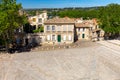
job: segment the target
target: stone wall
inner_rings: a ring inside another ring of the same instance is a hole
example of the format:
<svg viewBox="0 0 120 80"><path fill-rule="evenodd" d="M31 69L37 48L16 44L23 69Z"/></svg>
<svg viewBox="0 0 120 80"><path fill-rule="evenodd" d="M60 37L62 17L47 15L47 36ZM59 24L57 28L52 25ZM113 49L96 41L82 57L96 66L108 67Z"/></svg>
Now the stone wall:
<svg viewBox="0 0 120 80"><path fill-rule="evenodd" d="M25 39L28 38L28 42L29 44L34 43L38 44L39 45L44 43L45 41L45 34L43 33L34 33L30 34L26 34L24 37L24 45L25 43Z"/></svg>

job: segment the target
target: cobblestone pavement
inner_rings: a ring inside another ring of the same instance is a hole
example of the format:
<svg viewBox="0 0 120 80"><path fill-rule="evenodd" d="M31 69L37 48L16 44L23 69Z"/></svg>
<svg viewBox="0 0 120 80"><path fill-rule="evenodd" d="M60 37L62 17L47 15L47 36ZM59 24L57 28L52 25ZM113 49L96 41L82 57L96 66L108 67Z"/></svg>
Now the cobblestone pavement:
<svg viewBox="0 0 120 80"><path fill-rule="evenodd" d="M120 55L119 50L114 49L116 48L107 47L108 44L101 42L97 43L93 42L83 42L80 46L76 48L64 49L59 50L43 51L38 51L26 53L8 54L0 54L0 80L120 80ZM111 47L113 45L112 43Z"/></svg>

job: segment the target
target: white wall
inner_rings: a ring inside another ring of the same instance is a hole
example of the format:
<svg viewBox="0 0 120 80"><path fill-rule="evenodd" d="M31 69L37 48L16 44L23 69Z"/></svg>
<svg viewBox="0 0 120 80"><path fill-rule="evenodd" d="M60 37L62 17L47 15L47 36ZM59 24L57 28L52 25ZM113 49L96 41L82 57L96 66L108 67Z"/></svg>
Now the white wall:
<svg viewBox="0 0 120 80"><path fill-rule="evenodd" d="M50 29L51 32L52 30L52 26L55 26L55 31L74 31L74 25L56 25L52 24L54 25L44 25L44 30L45 34L47 30L47 26L50 26L51 31Z"/></svg>
<svg viewBox="0 0 120 80"><path fill-rule="evenodd" d="M47 19L48 18L47 13L42 13L42 14L34 16L29 17L30 22L31 20L31 25L36 25L36 26L40 25L44 25L44 23ZM42 22L39 22L39 18L42 19ZM37 19L36 20L36 22L33 21L33 18Z"/></svg>

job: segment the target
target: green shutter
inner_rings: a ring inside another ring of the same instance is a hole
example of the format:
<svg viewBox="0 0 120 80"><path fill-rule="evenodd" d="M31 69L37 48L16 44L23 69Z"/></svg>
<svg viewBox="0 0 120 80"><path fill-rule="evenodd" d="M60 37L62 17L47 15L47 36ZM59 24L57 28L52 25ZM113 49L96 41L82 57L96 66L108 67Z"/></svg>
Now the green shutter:
<svg viewBox="0 0 120 80"><path fill-rule="evenodd" d="M61 42L61 35L58 35L58 42Z"/></svg>
<svg viewBox="0 0 120 80"><path fill-rule="evenodd" d="M82 34L82 38L85 38L85 34Z"/></svg>

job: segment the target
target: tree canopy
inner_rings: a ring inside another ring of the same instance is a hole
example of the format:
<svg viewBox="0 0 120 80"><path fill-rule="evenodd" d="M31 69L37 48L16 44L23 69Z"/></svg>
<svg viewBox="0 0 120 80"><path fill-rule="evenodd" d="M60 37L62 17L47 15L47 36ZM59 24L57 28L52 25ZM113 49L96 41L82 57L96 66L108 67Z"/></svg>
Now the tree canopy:
<svg viewBox="0 0 120 80"><path fill-rule="evenodd" d="M100 26L106 33L117 34L115 33L120 33L120 5L116 4L109 4L109 5L105 7L101 7L99 10L99 14Z"/></svg>
<svg viewBox="0 0 120 80"><path fill-rule="evenodd" d="M81 18L82 17L86 19L87 18L94 18L98 17L98 10L92 9L88 9L90 10L70 10L60 11L58 14L58 16L63 17L67 16L73 18Z"/></svg>
<svg viewBox="0 0 120 80"><path fill-rule="evenodd" d="M22 26L26 21L25 15L20 15L20 11L22 8L21 4L17 4L16 1L17 0L0 0L0 36L2 36L6 42L7 40L7 39L12 37L15 29L16 29Z"/></svg>
<svg viewBox="0 0 120 80"><path fill-rule="evenodd" d="M100 27L106 32L104 33L111 34L114 36L114 34L120 34L120 5L118 4L110 4L108 5L103 7L99 7L94 9L86 9L88 10L84 9L76 9L68 10L64 10L57 12L53 12L54 16L58 16L63 17L67 16L71 18L79 18L88 19L97 18L99 22Z"/></svg>

